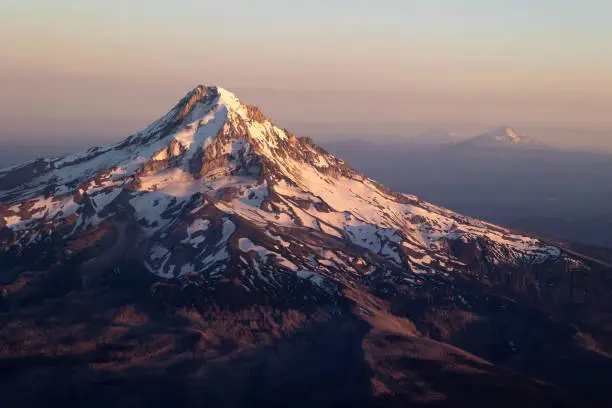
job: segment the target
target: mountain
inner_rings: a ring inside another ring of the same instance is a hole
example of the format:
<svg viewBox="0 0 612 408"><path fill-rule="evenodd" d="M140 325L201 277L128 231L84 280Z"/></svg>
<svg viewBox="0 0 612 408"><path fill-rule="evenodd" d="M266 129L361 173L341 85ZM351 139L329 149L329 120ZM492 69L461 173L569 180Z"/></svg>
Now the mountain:
<svg viewBox="0 0 612 408"><path fill-rule="evenodd" d="M419 201L418 197L393 193L354 170L307 139L299 139L287 131L276 127L255 108L242 105L234 95L222 89L199 87L186 96L170 113L141 132L114 146L91 149L85 152L57 159L43 159L0 172L0 185L3 189L1 210L3 233L4 262L11 262L33 248L45 248L50 238L65 247L63 257L72 258L79 252L79 236L121 224L117 242L130 230L130 241L151 273L164 278L176 278L196 273L213 280L227 279L223 272L232 268L247 271L243 284L252 291L275 277L257 270L269 257L275 266L298 273L319 264L322 255L312 258L318 245L308 244L305 251L291 252L284 243L290 230L292 239L313 232L331 248L337 247L346 266L357 248L371 251L372 260L365 269L379 270L409 267L413 270L438 272L461 267L445 247L458 242L469 246L477 237L500 262L515 263L523 261L536 264L560 258L559 250L533 239L513 236L509 231ZM231 253L259 254L247 263ZM322 264L321 270L331 273L336 267L326 265ZM434 257L428 262L421 261L426 254ZM418 257L410 256L412 250L420 253Z"/></svg>
<svg viewBox="0 0 612 408"><path fill-rule="evenodd" d="M511 127L503 126L493 130L468 139L456 142L456 145L463 146L470 146L480 148L518 147L523 148L531 148L539 146L539 143L532 139L521 135Z"/></svg>
<svg viewBox="0 0 612 408"><path fill-rule="evenodd" d="M197 86L161 119L119 143L59 158L37 160L0 171L0 336L5 339L1 347L0 394L11 405L36 406L51 400L59 404L105 406L123 399L132 406L196 406L207 400L212 406L421 405L469 403L473 406L575 406L576 401L591 404L612 399L604 381L612 374L611 313L612 268L601 260L430 204L412 195L396 193L361 174L311 141L278 127L256 107L242 104L235 95L219 87Z"/></svg>

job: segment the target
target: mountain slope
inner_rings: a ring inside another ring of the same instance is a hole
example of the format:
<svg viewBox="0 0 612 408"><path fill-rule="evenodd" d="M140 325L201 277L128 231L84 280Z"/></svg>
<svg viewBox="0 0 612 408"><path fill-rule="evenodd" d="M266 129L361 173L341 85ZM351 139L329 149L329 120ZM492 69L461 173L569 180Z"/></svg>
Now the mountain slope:
<svg viewBox="0 0 612 408"><path fill-rule="evenodd" d="M543 385L530 376L545 379L579 394L590 388L556 375L560 371L550 368L557 355L567 355L569 372L578 364L601 364L609 350L605 337L592 337L609 329L610 270L550 244L426 203L415 196L393 193L307 140L275 126L256 107L245 105L223 88L199 86L183 98L170 112L144 130L115 145L60 158L39 160L0 171L0 272L5 324L0 334L11 339L2 351L4 356L63 355L78 366L102 359L102 371L120 368L154 371L195 355L208 385L215 371L207 359L228 359L229 370L251 364L287 369L298 361L333 378L355 369L361 374L347 390L329 389L333 401L349 401L351 392L368 390L368 397L395 403L434 401L441 394L453 401L470 396L450 386L453 373L427 379L431 386L418 386L431 370L418 364L432 364L440 370L483 372L491 380L466 380L471 388L493 390L516 385L518 400L562 401L568 396L556 386ZM294 350L275 367L268 356L270 344ZM333 365L344 346L325 333L341 328L337 335L353 345L350 354ZM301 335L324 343L305 351ZM152 366L148 360L152 349L167 356ZM51 333L39 332L39 320L53 328ZM50 348L66 335L69 346ZM530 366L536 354L546 368ZM407 371L415 374L400 381L392 379ZM245 378L235 378L230 383L243 388ZM14 363L29 374L29 366L21 360ZM555 338L555 350L540 348ZM22 329L14 330L10 322L20 320ZM134 350L131 355L122 354L123 346ZM224 343L233 344L227 358ZM99 375L86 370L85 379ZM409 349L394 350L398 343ZM505 366L494 366L480 357Z"/></svg>

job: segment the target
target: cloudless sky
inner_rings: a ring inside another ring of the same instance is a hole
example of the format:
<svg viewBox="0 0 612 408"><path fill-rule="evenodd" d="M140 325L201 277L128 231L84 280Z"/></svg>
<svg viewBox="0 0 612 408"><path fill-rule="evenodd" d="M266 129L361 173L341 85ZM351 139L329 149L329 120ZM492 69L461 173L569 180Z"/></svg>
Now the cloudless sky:
<svg viewBox="0 0 612 408"><path fill-rule="evenodd" d="M189 89L200 83L220 85L236 92L242 100L263 106L265 113L283 124L295 124L300 130L326 132L325 124L344 125L347 132L384 127L400 132L418 123L424 126L451 127L469 123L484 127L506 124L522 127L612 128L612 0L433 0L329 1L83 0L0 0L0 140L16 136L36 138L72 137L115 138L135 131L162 114ZM603 138L578 142L612 146L612 132L609 141ZM574 138L558 136L560 144L578 143Z"/></svg>

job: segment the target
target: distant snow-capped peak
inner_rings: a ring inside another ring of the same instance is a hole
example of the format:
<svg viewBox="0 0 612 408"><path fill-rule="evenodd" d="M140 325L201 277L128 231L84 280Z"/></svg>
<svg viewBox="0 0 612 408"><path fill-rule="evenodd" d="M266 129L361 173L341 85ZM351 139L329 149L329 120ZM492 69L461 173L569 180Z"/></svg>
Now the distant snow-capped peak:
<svg viewBox="0 0 612 408"><path fill-rule="evenodd" d="M506 126L502 126L487 132L460 142L462 145L467 144L478 147L493 147L516 146L525 147L538 145L538 143L534 140L522 135L511 127Z"/></svg>

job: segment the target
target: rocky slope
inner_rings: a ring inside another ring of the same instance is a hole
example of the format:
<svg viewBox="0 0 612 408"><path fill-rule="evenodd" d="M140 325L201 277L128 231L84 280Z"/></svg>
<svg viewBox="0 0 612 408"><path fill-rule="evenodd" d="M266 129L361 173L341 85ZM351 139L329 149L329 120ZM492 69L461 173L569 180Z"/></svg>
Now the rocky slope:
<svg viewBox="0 0 612 408"><path fill-rule="evenodd" d="M39 160L0 171L0 273L3 346L0 355L17 377L2 377L2 391L13 403L39 405L42 396L54 395L62 403L78 388L76 401L93 404L98 381L113 391L98 404L111 403L113 392L131 396L126 401L151 406L176 397L172 390L159 391L157 383L180 381L182 403L196 406L203 397L223 406L346 404L362 400L369 404L453 404L463 400L484 407L503 393L510 407L522 402L572 406L571 398L595 404L611 397L597 381L610 371L610 269L607 264L422 201L416 196L395 193L358 172L314 144L272 124L256 107L245 105L223 88L199 86L189 93L166 116L118 144L60 158ZM259 389L242 370L256 370L265 382ZM118 378L133 378L135 389L116 384ZM57 385L57 373L71 373L68 381ZM22 388L30 392L15 395L8 390ZM321 388L320 392L306 394L307 387ZM140 386L153 390L150 394L137 392ZM229 378L222 385L216 377Z"/></svg>

